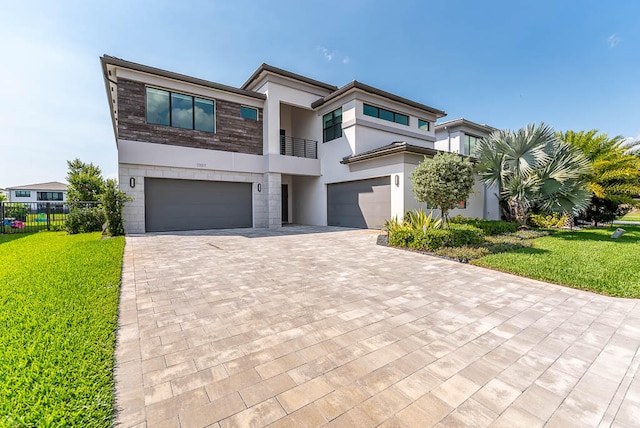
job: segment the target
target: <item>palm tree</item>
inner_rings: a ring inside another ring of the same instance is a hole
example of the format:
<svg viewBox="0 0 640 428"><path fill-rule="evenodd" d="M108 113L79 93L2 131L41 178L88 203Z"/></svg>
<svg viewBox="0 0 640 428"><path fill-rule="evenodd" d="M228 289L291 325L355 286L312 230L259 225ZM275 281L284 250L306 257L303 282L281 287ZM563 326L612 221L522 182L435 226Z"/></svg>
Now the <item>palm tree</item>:
<svg viewBox="0 0 640 428"><path fill-rule="evenodd" d="M599 221L609 221L614 219L621 206L634 206L639 204L633 199L640 195L640 158L637 151L640 146L640 141L630 142L620 136L609 138L607 134L599 134L597 130L575 132L571 131L556 134L559 139L575 147L579 148L590 161L593 168L591 174L585 177L588 181L588 187L593 193L590 206L587 212L588 219L593 221L596 226Z"/></svg>
<svg viewBox="0 0 640 428"><path fill-rule="evenodd" d="M542 123L538 126L531 124L517 131L503 130L496 131L476 145L474 154L478 159L478 168L480 179L485 185L497 187L501 198L509 208L511 214L521 226L525 226L531 209L534 205L551 212L571 213L586 209L590 200L590 193L587 189L584 178L591 170L589 161L578 149L559 140L549 126Z"/></svg>

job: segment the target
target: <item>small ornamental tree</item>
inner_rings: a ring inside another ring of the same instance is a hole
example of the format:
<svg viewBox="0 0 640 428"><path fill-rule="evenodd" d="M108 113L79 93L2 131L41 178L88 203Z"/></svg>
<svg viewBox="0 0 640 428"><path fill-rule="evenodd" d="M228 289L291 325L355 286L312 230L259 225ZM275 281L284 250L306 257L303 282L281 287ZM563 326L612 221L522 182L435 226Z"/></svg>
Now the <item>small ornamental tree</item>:
<svg viewBox="0 0 640 428"><path fill-rule="evenodd" d="M432 159L425 157L410 177L413 183L413 190L417 201L426 203L441 210L443 221L447 222L447 212L459 205L460 202L466 200L470 194L474 181L474 167L468 159L457 154L444 152L436 154Z"/></svg>
<svg viewBox="0 0 640 428"><path fill-rule="evenodd" d="M107 226L107 232L112 236L124 235L125 231L124 232L122 213L123 207L125 203L133 199L127 195L118 188L117 180L112 179L108 179L105 183L102 199Z"/></svg>
<svg viewBox="0 0 640 428"><path fill-rule="evenodd" d="M102 177L100 168L91 163L87 164L77 158L72 161L67 161L69 170L66 178L69 183L67 199L70 207L70 211L66 219L65 226L67 232L71 234L101 231L102 227L105 222L105 215L102 208L99 204L104 188L104 181Z"/></svg>

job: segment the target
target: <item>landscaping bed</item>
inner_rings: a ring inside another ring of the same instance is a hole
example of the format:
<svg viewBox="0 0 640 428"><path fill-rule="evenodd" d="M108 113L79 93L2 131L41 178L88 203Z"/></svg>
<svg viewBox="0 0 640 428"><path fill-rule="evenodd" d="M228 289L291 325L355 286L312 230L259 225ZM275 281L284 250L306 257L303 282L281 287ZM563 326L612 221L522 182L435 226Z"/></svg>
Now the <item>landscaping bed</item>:
<svg viewBox="0 0 640 428"><path fill-rule="evenodd" d="M111 426L113 411L113 372L117 311L124 241L122 237L102 239L100 233L71 235L61 232L43 232L34 234L0 236L0 337L0 426Z"/></svg>
<svg viewBox="0 0 640 428"><path fill-rule="evenodd" d="M459 218L452 219L447 229L415 227L409 220L401 224L388 222L387 227L389 231L388 245L417 251L506 272L612 296L640 298L640 226L625 225L626 234L617 239L610 238L616 227L573 230L560 229L552 230L545 229L517 230L517 225L507 222Z"/></svg>

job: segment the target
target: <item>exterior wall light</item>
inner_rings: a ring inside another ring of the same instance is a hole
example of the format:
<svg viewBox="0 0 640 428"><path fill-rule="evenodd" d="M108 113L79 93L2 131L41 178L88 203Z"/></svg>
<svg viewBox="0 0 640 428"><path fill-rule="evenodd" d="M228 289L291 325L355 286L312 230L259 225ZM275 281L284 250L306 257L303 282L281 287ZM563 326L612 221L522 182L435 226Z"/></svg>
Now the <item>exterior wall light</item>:
<svg viewBox="0 0 640 428"><path fill-rule="evenodd" d="M257 187L257 191L260 192L261 192L262 187L260 182L259 184L258 182Z"/></svg>
<svg viewBox="0 0 640 428"><path fill-rule="evenodd" d="M398 176L396 173L395 178L395 185L398 186L399 186L400 182L399 174Z"/></svg>
<svg viewBox="0 0 640 428"><path fill-rule="evenodd" d="M131 177L129 181L130 188L135 188L135 177Z"/></svg>

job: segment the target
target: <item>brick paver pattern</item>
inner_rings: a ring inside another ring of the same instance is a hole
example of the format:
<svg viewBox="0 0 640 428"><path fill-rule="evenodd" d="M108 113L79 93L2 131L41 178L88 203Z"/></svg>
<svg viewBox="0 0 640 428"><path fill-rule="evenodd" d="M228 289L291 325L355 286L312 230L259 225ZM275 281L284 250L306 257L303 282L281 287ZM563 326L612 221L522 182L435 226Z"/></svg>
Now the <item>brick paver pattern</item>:
<svg viewBox="0 0 640 428"><path fill-rule="evenodd" d="M129 427L340 426L374 427L481 426L509 427L640 426L640 378L636 375L640 361L640 301L612 298L483 269L421 254L376 245L377 232L334 228L287 227L275 230L250 229L130 236L126 239L116 361L116 425Z"/></svg>

